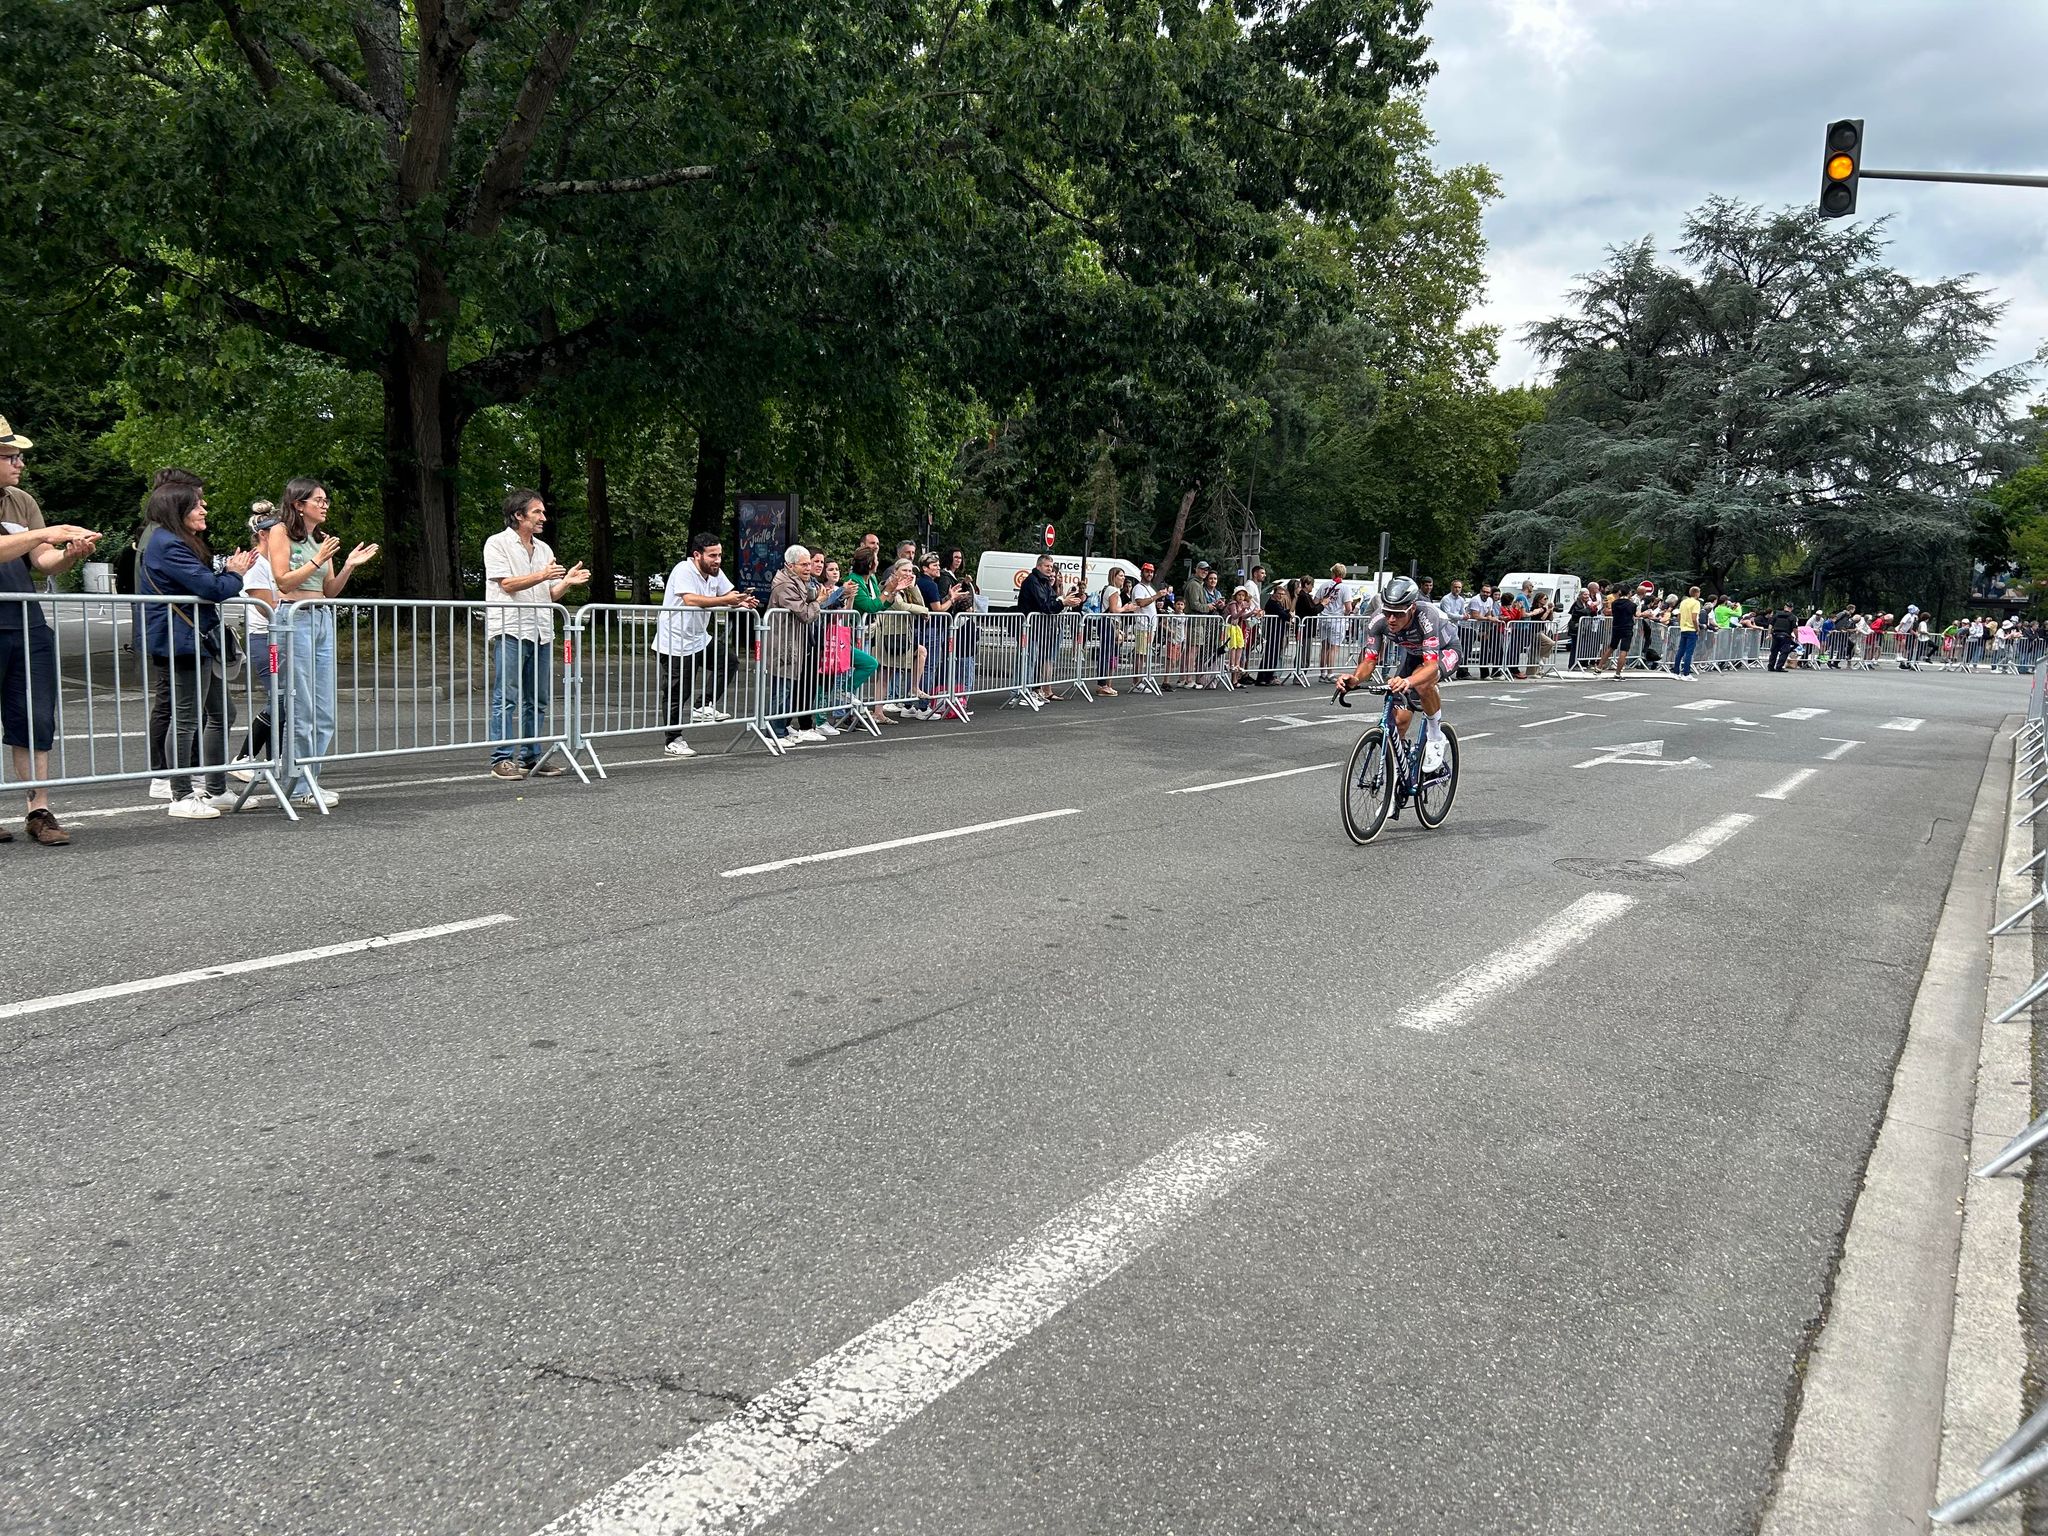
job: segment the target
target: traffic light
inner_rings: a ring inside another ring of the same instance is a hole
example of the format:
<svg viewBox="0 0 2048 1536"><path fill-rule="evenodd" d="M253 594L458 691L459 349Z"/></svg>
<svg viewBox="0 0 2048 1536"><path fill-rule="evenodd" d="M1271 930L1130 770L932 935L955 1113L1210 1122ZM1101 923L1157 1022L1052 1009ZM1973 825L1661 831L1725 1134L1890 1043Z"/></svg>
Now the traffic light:
<svg viewBox="0 0 2048 1536"><path fill-rule="evenodd" d="M1863 120L1855 119L1835 121L1827 129L1824 150L1823 180L1819 200L1819 210L1821 218L1839 218L1855 213L1863 134Z"/></svg>

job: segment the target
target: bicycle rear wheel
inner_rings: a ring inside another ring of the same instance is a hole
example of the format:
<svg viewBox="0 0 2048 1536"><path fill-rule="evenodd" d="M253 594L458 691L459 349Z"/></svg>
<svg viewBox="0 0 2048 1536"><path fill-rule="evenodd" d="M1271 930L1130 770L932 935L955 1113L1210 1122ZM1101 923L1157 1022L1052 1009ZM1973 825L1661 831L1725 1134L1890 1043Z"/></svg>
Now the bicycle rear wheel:
<svg viewBox="0 0 2048 1536"><path fill-rule="evenodd" d="M1385 824L1392 806L1394 787L1394 767L1383 729L1376 726L1362 734L1347 762L1340 790L1340 803L1345 830L1355 844L1364 845L1377 836Z"/></svg>
<svg viewBox="0 0 2048 1536"><path fill-rule="evenodd" d="M1439 828L1447 815L1455 798L1459 771L1459 747L1454 729L1447 724L1441 727L1445 741L1446 758L1444 767L1438 774L1424 777L1415 800L1416 817L1426 829Z"/></svg>

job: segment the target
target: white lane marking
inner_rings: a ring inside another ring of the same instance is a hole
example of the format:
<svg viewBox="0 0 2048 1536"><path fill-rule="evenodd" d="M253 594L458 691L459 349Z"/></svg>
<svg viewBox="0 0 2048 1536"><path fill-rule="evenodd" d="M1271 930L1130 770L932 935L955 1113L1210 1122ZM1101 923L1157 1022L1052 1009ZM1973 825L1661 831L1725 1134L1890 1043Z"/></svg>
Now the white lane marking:
<svg viewBox="0 0 2048 1536"><path fill-rule="evenodd" d="M0 1019L9 1019L114 998L163 990L202 981L408 944L514 922L511 914L494 915L365 938L154 977L113 984L0 1005Z"/></svg>
<svg viewBox="0 0 2048 1536"><path fill-rule="evenodd" d="M1579 718L1606 717L1596 712L1570 712L1560 716L1519 724L1517 729L1529 729Z"/></svg>
<svg viewBox="0 0 2048 1536"><path fill-rule="evenodd" d="M1664 742L1660 739L1617 744L1599 749L1602 755L1576 764L1579 769L1605 765L1628 765L1667 768L1707 768L1711 766L1694 755L1681 760L1669 760L1664 757Z"/></svg>
<svg viewBox="0 0 2048 1536"><path fill-rule="evenodd" d="M1883 724L1880 728L1885 729L1911 732L1916 731L1925 723L1923 718L1909 717L1894 717Z"/></svg>
<svg viewBox="0 0 2048 1536"><path fill-rule="evenodd" d="M1701 712L1711 709L1728 706L1736 701L1723 699L1707 698L1672 706L1677 711L1696 711Z"/></svg>
<svg viewBox="0 0 2048 1536"><path fill-rule="evenodd" d="M724 879L776 871L787 868L825 862L951 839L1078 814L1079 807L1055 810L999 819L963 827L909 836L870 844L803 855L719 872Z"/></svg>
<svg viewBox="0 0 2048 1536"><path fill-rule="evenodd" d="M1277 1150L1263 1126L1223 1127L1189 1137L1057 1216L1022 1241L944 1283L544 1527L539 1536L695 1536L752 1531L781 1514L822 1480L1008 1351L1268 1162Z"/></svg>
<svg viewBox="0 0 2048 1536"><path fill-rule="evenodd" d="M1647 696L1645 693L1629 691L1614 691L1586 696L1589 701L1616 702Z"/></svg>
<svg viewBox="0 0 2048 1536"><path fill-rule="evenodd" d="M1801 721L1813 719L1829 713L1828 709L1820 708L1800 708L1777 713L1773 718Z"/></svg>
<svg viewBox="0 0 2048 1536"><path fill-rule="evenodd" d="M1786 779L1768 791L1760 792L1754 797L1767 800L1780 801L1788 799L1792 793L1810 779L1818 775L1818 768L1805 768L1795 772Z"/></svg>
<svg viewBox="0 0 2048 1536"><path fill-rule="evenodd" d="M1820 738L1824 740L1837 741L1841 743L1828 753L1823 754L1822 761L1828 761L1837 760L1844 756L1856 746L1862 744L1861 739L1850 739Z"/></svg>
<svg viewBox="0 0 2048 1536"><path fill-rule="evenodd" d="M1483 739L1495 733L1485 732L1458 733L1458 740L1462 742Z"/></svg>
<svg viewBox="0 0 2048 1536"><path fill-rule="evenodd" d="M1550 923L1514 946L1496 952L1463 970L1419 1008L1404 1015L1394 1013L1395 1022L1417 1031L1442 1033L1461 1023L1483 1002L1524 982L1554 963L1567 951L1627 911L1636 899L1623 893L1595 892L1578 899Z"/></svg>
<svg viewBox="0 0 2048 1536"><path fill-rule="evenodd" d="M1331 762L1254 776L1171 790L1169 794L1192 794L1278 779L1338 767L1339 763Z"/></svg>
<svg viewBox="0 0 2048 1536"><path fill-rule="evenodd" d="M1646 862L1676 868L1694 864L1748 826L1756 819L1752 814L1731 813L1649 856Z"/></svg>

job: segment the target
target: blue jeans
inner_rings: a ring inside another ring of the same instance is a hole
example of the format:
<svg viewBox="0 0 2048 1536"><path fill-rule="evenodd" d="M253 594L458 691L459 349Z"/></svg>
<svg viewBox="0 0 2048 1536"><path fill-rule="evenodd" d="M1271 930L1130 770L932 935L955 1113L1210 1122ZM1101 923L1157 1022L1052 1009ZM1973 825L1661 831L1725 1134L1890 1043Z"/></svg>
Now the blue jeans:
<svg viewBox="0 0 2048 1536"><path fill-rule="evenodd" d="M529 740L521 743L519 738L533 738L543 733L550 712L552 675L550 647L542 642L503 634L491 637L489 654L491 667L488 739L493 745L492 763L517 759L529 765L539 761L544 749Z"/></svg>
<svg viewBox="0 0 2048 1536"><path fill-rule="evenodd" d="M1692 662L1698 639L1698 631L1681 631L1679 643L1672 669L1677 675L1692 675Z"/></svg>
<svg viewBox="0 0 2048 1536"><path fill-rule="evenodd" d="M302 762L331 752L335 738L336 706L336 632L334 610L323 605L292 603L280 611L285 618L286 683L291 701L291 744L295 760ZM313 787L303 770L294 771L286 793L295 797L310 793Z"/></svg>

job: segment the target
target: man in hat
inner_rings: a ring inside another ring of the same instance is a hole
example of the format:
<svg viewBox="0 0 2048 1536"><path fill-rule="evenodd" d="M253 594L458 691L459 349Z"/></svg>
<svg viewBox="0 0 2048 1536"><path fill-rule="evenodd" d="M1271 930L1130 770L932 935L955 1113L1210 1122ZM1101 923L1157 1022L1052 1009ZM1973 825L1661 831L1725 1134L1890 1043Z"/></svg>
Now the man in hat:
<svg viewBox="0 0 2048 1536"><path fill-rule="evenodd" d="M1141 682L1149 677L1150 653L1158 623L1156 616L1161 596L1153 584L1155 568L1151 561L1141 562L1138 578L1132 584L1125 597L1125 611L1133 614L1130 627L1134 648L1134 665ZM1162 690L1170 689L1171 684L1161 679L1153 679Z"/></svg>
<svg viewBox="0 0 2048 1536"><path fill-rule="evenodd" d="M1210 579L1213 573L1210 563L1205 560L1199 560L1195 563L1189 589L1185 596L1183 605L1188 613L1196 615L1206 615L1212 612L1216 600L1210 585Z"/></svg>
<svg viewBox="0 0 2048 1536"><path fill-rule="evenodd" d="M48 846L66 845L71 838L50 810L43 782L50 777L49 754L54 742L57 705L57 662L55 641L41 604L30 600L36 578L68 571L91 555L100 535L73 525L47 526L37 502L19 487L31 442L0 416L0 738L10 750L12 777L28 785L25 830L33 841ZM12 834L0 826L0 842L12 841Z"/></svg>

